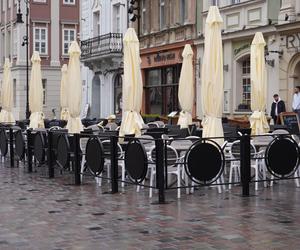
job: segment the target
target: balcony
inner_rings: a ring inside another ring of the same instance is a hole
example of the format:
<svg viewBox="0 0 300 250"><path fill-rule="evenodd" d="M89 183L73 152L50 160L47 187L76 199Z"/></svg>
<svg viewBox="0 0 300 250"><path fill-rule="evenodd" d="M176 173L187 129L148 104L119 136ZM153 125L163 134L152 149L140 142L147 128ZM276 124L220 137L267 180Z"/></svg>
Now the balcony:
<svg viewBox="0 0 300 250"><path fill-rule="evenodd" d="M109 33L104 35L81 41L81 61L89 63L87 62L97 61L108 58L117 57L122 57L123 49L123 37L122 33Z"/></svg>

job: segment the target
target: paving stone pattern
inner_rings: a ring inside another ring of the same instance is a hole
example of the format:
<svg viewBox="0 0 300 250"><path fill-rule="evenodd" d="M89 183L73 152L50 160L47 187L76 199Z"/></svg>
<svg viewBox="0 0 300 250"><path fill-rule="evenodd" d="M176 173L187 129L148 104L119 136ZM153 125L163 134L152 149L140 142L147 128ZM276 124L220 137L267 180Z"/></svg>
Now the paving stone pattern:
<svg viewBox="0 0 300 250"><path fill-rule="evenodd" d="M97 187L91 177L88 182L80 187L69 185L70 179L62 176L49 180L39 172L28 175L22 166L12 169L1 164L0 169L0 250L13 249L48 249L55 250L68 249L72 250L87 249L216 249L300 249L300 189L296 188L293 181L285 181L278 183L272 188L261 188L254 197L244 198L239 195L241 191L240 187L235 187L231 190L219 195L216 188L203 188L190 195L183 194L180 200L176 199L176 190L169 190L166 195L168 204L161 205L153 204L157 199L157 193L152 199L148 199L148 189L146 188L137 193L135 188L127 186L118 194L104 193L109 190L109 186Z"/></svg>

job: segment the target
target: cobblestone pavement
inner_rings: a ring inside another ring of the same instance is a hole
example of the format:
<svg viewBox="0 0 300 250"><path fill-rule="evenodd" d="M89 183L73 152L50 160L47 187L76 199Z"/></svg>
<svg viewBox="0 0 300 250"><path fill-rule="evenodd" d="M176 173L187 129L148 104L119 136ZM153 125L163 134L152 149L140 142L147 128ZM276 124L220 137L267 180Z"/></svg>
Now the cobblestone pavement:
<svg viewBox="0 0 300 250"><path fill-rule="evenodd" d="M30 174L26 173L22 167L13 169L7 168L2 165L0 169L0 249L44 249L154 249L286 249L300 249L300 189L296 188L293 181L286 181L276 184L273 188L261 189L256 195L249 198L239 197L240 187L235 187L232 191L218 194L216 188L205 188L198 190L192 195L183 194L180 200L175 199L177 193L173 190L166 193L168 204L160 205L151 204L158 199L156 195L150 201L146 187L137 193L133 187L126 187L125 191L113 195L104 193L109 187L98 188L92 180L88 183L79 187L67 184L71 181L61 176L51 180L41 176L41 172Z"/></svg>

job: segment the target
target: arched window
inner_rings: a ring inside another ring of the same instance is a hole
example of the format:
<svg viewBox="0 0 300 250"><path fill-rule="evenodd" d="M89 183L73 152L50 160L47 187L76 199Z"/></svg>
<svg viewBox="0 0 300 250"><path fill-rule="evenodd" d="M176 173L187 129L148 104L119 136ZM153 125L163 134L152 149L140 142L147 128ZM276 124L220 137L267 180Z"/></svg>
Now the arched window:
<svg viewBox="0 0 300 250"><path fill-rule="evenodd" d="M250 55L246 55L239 60L237 62L237 110L240 111L250 111L251 109L251 89L250 68Z"/></svg>
<svg viewBox="0 0 300 250"><path fill-rule="evenodd" d="M115 114L120 114L122 111L122 75L119 73L118 73L115 78L114 81L114 108Z"/></svg>

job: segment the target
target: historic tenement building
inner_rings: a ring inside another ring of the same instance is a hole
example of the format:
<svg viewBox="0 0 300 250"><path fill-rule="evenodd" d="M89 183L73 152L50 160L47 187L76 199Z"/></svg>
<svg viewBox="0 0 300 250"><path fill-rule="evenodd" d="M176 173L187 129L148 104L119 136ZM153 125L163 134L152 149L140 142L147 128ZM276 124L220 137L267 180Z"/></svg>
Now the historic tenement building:
<svg viewBox="0 0 300 250"><path fill-rule="evenodd" d="M81 47L82 51L81 60L83 64L82 75L84 90L84 97L83 104L90 109L88 114L90 118L99 117L106 117L112 114L117 114L121 113L122 105L122 81L123 67L122 63L123 59L123 36L128 27L127 0L81 0Z"/></svg>
<svg viewBox="0 0 300 250"><path fill-rule="evenodd" d="M60 88L61 68L62 64L68 62L68 50L69 44L77 38L79 31L79 0L29 0L29 61L33 51L38 51L42 60L42 71L44 94L44 114L51 119L52 115L51 109L56 109L58 115L60 108L59 94ZM1 32L0 39L0 77L2 80L2 66L6 57L12 59L12 73L14 88L14 114L17 120L25 118L26 98L26 47L22 46L26 32L26 27L25 23L26 17L26 5L24 0L19 1L15 0L2 0L0 3L0 28ZM24 23L16 23L16 16L18 9L18 1L21 5L20 8L23 15L23 19Z"/></svg>
<svg viewBox="0 0 300 250"><path fill-rule="evenodd" d="M291 110L291 106L294 86L300 85L300 1L294 0L254 0L250 1L242 0L218 0L213 1L202 1L202 6L201 17L197 26L198 30L198 37L196 42L198 67L196 67L197 89L198 96L200 96L201 76L200 70L203 57L203 52L205 20L207 15L209 6L214 4L218 5L224 22L222 32L224 56L224 115L232 115L236 116L249 114L250 110L251 94L250 69L250 45L255 33L259 31L263 33L267 44L265 58L267 63L268 89L268 102L267 111L269 114L273 94L277 92L286 103L288 110ZM201 105L199 101L197 104L197 114L201 117Z"/></svg>
<svg viewBox="0 0 300 250"><path fill-rule="evenodd" d="M189 43L195 48L193 45L196 34L196 13L197 9L196 0L142 0L137 2L139 13L139 25L135 22L135 26L138 32L140 40L142 65L142 71L144 83L144 92L143 113L152 114L159 114L166 115L173 111L180 110L178 99L178 85L182 61L182 52L185 44Z"/></svg>

